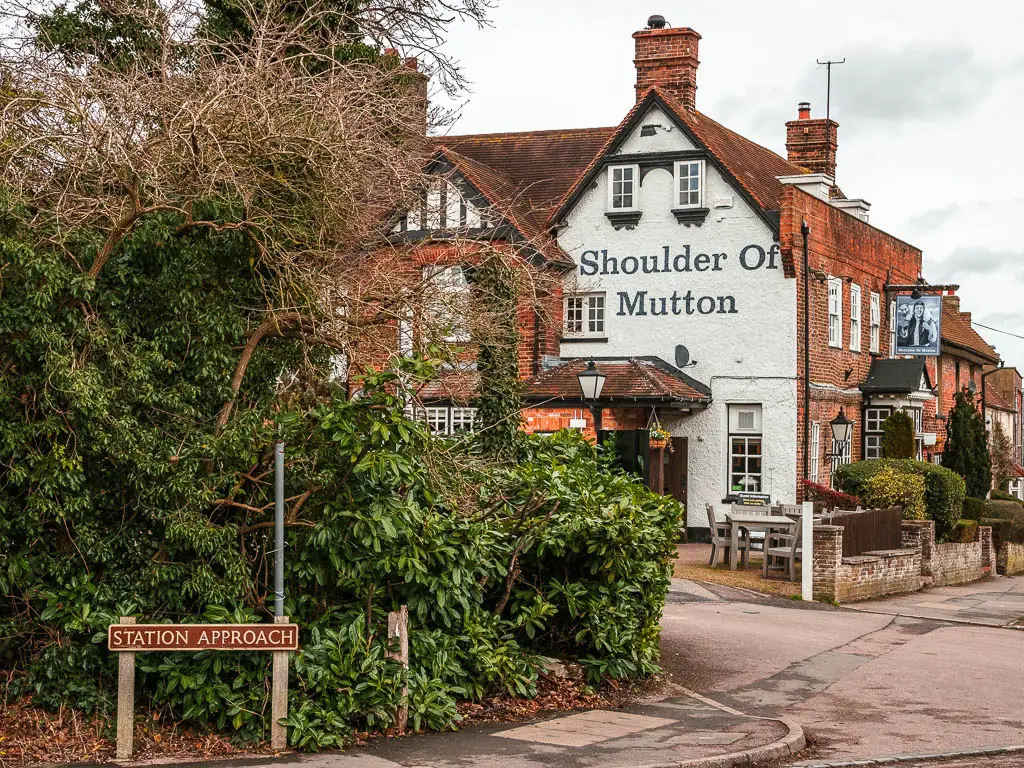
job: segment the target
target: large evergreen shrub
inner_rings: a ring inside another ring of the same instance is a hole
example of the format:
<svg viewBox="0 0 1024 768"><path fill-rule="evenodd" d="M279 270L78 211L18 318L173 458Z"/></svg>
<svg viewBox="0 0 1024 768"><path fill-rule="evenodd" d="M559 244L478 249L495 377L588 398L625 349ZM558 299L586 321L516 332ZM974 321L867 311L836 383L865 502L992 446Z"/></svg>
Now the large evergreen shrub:
<svg viewBox="0 0 1024 768"><path fill-rule="evenodd" d="M974 395L965 389L958 392L955 396L955 403L948 416L947 425L947 438L942 457L942 466L955 472L965 479L967 495L978 498L986 498L992 486L991 458L984 421L974 399Z"/></svg>

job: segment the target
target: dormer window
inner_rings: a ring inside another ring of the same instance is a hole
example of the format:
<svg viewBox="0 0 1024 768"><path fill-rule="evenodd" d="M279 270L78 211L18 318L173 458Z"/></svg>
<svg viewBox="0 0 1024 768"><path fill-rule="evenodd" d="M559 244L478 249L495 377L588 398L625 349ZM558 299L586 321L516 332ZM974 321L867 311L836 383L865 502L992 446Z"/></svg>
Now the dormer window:
<svg viewBox="0 0 1024 768"><path fill-rule="evenodd" d="M637 181L639 174L638 166L634 165L614 166L609 168L609 193L608 208L612 211L631 211L637 209Z"/></svg>
<svg viewBox="0 0 1024 768"><path fill-rule="evenodd" d="M703 208L703 190L704 162L700 160L675 162L675 171L677 196L676 203L678 208Z"/></svg>

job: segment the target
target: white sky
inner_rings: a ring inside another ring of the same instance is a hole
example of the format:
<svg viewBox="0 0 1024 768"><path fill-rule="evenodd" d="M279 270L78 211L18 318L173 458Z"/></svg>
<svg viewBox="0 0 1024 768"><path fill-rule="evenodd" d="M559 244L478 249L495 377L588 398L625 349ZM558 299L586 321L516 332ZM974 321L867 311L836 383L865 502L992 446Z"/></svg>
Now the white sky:
<svg viewBox="0 0 1024 768"><path fill-rule="evenodd" d="M1024 138L1024 53L1018 39L1024 24L1024 4L1015 0L977 0L968 6L948 0L864 0L854 3L795 0L783 4L752 0L721 2L654 2L648 6L614 0L500 0L487 30L465 25L454 28L446 47L473 84L452 133L468 133L617 125L633 103L633 32L644 27L649 14L662 13L673 26L691 26L701 34L697 108L747 137L785 155L785 120L794 119L798 101L812 101L812 117L825 116L825 72L814 60L847 58L847 63L833 68L832 117L839 122L837 182L849 197L863 197L872 203L872 223L924 249L924 276L932 282L959 282L963 310L973 312L975 321L1024 336L1024 242L1017 230L1024 226ZM1024 340L978 328L1008 362L1024 371Z"/></svg>

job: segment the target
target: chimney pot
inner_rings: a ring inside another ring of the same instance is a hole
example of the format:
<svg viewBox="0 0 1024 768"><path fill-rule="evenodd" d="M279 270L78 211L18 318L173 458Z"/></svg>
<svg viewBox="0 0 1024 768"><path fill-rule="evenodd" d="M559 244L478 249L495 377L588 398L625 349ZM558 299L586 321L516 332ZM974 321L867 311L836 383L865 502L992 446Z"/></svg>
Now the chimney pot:
<svg viewBox="0 0 1024 768"><path fill-rule="evenodd" d="M809 102L800 102L798 105L798 119L803 120L809 120L811 116L811 106Z"/></svg>
<svg viewBox="0 0 1024 768"><path fill-rule="evenodd" d="M648 18L647 27L649 29L662 29L667 26L667 22L664 16L660 15L653 15Z"/></svg>

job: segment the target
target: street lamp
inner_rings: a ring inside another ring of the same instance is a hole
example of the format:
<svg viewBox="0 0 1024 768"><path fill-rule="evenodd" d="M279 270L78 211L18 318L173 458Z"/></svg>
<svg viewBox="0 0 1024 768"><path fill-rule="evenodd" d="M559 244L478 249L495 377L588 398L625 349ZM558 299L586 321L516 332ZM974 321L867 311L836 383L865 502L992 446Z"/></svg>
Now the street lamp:
<svg viewBox="0 0 1024 768"><path fill-rule="evenodd" d="M851 440L853 432L854 422L846 417L843 407L841 407L837 416L830 422L830 426L835 443L844 444Z"/></svg>
<svg viewBox="0 0 1024 768"><path fill-rule="evenodd" d="M606 379L606 375L597 370L592 359L584 371L580 372L577 377L580 387L583 401L587 404L590 409L594 419L595 433L599 433L602 427L601 422L601 410L597 403L600 397Z"/></svg>

